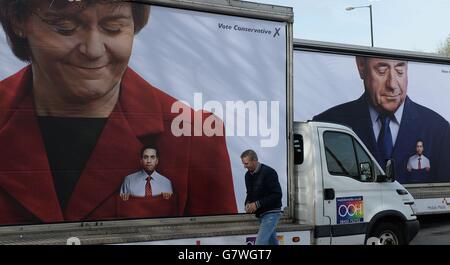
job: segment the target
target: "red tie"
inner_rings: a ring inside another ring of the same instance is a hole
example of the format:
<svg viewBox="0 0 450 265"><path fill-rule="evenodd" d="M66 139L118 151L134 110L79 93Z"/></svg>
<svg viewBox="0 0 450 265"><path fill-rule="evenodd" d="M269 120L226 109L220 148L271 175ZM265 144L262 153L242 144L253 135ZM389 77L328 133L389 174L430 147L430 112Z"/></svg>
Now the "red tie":
<svg viewBox="0 0 450 265"><path fill-rule="evenodd" d="M421 170L421 159L419 156L418 161L418 170Z"/></svg>
<svg viewBox="0 0 450 265"><path fill-rule="evenodd" d="M152 179L149 175L146 179L147 180L145 188L145 197L149 197L152 196L152 193L150 181Z"/></svg>

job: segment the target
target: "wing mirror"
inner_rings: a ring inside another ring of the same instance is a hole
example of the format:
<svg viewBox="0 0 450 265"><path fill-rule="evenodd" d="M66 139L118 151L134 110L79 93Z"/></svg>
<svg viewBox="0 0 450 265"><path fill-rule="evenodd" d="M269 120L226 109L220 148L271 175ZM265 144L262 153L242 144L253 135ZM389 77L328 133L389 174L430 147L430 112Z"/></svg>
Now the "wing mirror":
<svg viewBox="0 0 450 265"><path fill-rule="evenodd" d="M395 166L395 162L394 159L388 159L386 163L385 175L378 175L377 178L377 182L394 182L396 178Z"/></svg>

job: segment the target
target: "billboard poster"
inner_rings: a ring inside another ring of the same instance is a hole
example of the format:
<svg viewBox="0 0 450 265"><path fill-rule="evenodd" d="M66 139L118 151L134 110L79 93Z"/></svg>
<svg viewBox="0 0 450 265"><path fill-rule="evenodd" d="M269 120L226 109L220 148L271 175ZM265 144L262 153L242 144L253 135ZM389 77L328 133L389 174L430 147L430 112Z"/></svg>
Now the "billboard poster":
<svg viewBox="0 0 450 265"><path fill-rule="evenodd" d="M306 51L294 51L294 121L316 120L344 124L352 128L384 169L387 159L394 159L395 163L396 178L401 184L434 183L450 183L450 109L445 99L450 96L450 65L419 62L388 58L366 57Z"/></svg>
<svg viewBox="0 0 450 265"><path fill-rule="evenodd" d="M239 155L246 149L254 149L262 162L277 170L283 194L283 207L287 206L286 77L286 23L261 20L181 9L113 1L40 1L1 1L21 5L24 14L2 7L1 21L4 29L0 36L0 225L29 224L187 216L227 215L245 213L244 204L246 193L244 176L246 172Z"/></svg>

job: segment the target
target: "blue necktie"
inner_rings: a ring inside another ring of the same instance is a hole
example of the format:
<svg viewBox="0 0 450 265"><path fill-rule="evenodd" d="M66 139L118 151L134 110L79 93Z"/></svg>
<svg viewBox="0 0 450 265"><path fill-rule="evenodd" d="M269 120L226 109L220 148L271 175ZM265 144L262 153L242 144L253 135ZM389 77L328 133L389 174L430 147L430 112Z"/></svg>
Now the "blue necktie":
<svg viewBox="0 0 450 265"><path fill-rule="evenodd" d="M390 124L390 116L388 115L382 114L378 116L381 122L382 126L377 140L377 144L380 158L379 162L382 167L385 168L385 161L391 158L392 153L393 149L393 142L389 124Z"/></svg>

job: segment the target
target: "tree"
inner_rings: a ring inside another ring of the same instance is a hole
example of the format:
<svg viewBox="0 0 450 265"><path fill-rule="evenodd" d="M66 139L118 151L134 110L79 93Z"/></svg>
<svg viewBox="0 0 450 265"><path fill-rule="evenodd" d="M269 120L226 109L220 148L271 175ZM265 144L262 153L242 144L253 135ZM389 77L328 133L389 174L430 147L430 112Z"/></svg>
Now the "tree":
<svg viewBox="0 0 450 265"><path fill-rule="evenodd" d="M440 47L438 47L437 53L441 55L448 56L450 57L450 34L443 43L441 43Z"/></svg>

